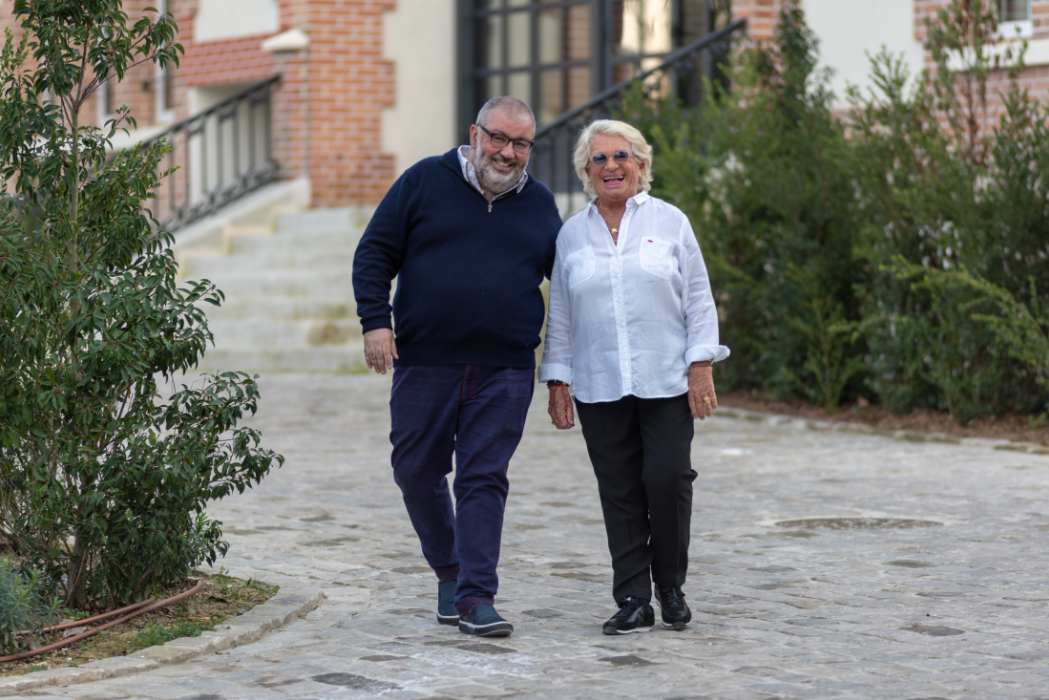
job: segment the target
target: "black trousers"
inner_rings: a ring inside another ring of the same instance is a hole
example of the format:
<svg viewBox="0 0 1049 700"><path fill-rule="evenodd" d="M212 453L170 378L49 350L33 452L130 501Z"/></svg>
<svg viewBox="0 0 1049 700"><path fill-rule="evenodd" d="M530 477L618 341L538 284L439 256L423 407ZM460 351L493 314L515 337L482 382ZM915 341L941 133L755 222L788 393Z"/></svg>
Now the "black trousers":
<svg viewBox="0 0 1049 700"><path fill-rule="evenodd" d="M613 596L620 605L627 597L650 600L653 580L657 586L682 586L687 574L693 482L697 475L691 467L690 454L694 425L686 395L671 398L645 399L629 396L614 402L590 403L576 402L579 419L597 480L613 568Z"/></svg>

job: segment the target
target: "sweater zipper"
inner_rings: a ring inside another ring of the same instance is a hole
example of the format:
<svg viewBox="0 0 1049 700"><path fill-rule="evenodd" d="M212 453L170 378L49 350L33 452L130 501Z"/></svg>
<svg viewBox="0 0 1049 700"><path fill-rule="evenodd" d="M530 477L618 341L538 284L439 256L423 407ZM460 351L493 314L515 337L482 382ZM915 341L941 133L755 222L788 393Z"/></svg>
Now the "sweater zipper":
<svg viewBox="0 0 1049 700"><path fill-rule="evenodd" d="M488 201L488 213L491 213L492 211L492 204L494 204L490 201L489 203Z"/></svg>

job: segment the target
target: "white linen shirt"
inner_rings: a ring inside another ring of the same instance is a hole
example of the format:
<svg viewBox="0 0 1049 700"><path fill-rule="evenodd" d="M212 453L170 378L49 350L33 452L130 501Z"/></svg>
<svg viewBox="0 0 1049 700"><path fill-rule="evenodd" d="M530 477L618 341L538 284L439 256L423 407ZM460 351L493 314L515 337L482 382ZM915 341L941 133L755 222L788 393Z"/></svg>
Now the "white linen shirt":
<svg viewBox="0 0 1049 700"><path fill-rule="evenodd" d="M629 395L641 398L667 398L687 393L689 364L700 361L719 361L729 356L729 349L719 344L717 312L703 258L687 217L676 207L642 192L628 200L615 245L594 203L565 222L559 234L551 282L548 319L542 363L538 375L539 381L559 380L571 384L576 399L588 403L614 401Z"/></svg>

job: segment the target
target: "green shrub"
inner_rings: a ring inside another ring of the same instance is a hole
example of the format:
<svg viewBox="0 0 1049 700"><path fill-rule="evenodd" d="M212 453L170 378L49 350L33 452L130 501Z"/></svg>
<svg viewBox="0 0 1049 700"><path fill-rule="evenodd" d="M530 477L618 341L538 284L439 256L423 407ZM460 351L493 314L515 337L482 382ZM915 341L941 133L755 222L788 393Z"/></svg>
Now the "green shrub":
<svg viewBox="0 0 1049 700"><path fill-rule="evenodd" d="M962 423L981 415L1011 410L1030 411L1046 402L1046 386L1035 380L1046 371L1045 357L1036 363L1037 348L1020 350L1017 339L1033 337L1026 330L1012 332L1019 307L1044 308L1049 281L1045 242L1049 237L1049 185L1043 177L1049 167L1048 112L1015 83L1023 58L1003 66L991 53L997 19L976 0L955 0L928 24L927 45L937 69L912 79L898 60L882 53L873 60L874 93L865 97L852 89L853 116L852 137L864 224L857 252L872 272L863 291L864 335L870 349L871 387L888 406L904 412L921 405L947 410ZM987 101L988 83L993 78L1010 80L1002 95L1006 113L993 128Z"/></svg>
<svg viewBox="0 0 1049 700"><path fill-rule="evenodd" d="M825 76L816 71L818 45L796 3L782 10L773 42L735 52L730 94L711 86L707 101L695 109L644 100L641 90L627 97L622 114L644 130L655 148L654 193L678 205L689 216L706 258L722 322L722 337L734 354L718 368L719 387L757 387L783 397L798 396L830 410L863 394L898 412L925 406L949 411L961 423L992 412L1041 410L1049 396L1045 344L1049 295L1049 109L1016 86L1022 55L994 59L995 15L977 0L954 0L929 23L927 46L936 68L919 76L909 76L903 60L883 52L871 58L872 91L848 90L851 111L837 119ZM1006 79L1003 117L994 125L988 107L989 82Z"/></svg>
<svg viewBox="0 0 1049 700"><path fill-rule="evenodd" d="M60 608L60 601L55 595L48 595L40 572L35 571L27 575L22 573L6 557L0 557L0 656L15 654L33 647L38 641L43 629L53 624Z"/></svg>
<svg viewBox="0 0 1049 700"><path fill-rule="evenodd" d="M708 101L693 111L662 105L654 110L639 109L636 97L625 108L647 134L655 149L653 193L679 206L691 219L707 263L722 319L722 340L732 348L732 357L718 368L719 385L725 388L762 387L780 395L801 395L830 408L836 407L843 392L854 393L861 387L853 335L860 307L851 290L864 277L864 267L851 255L857 230L850 150L842 123L831 114L832 95L826 86L828 75L817 71L817 43L797 6L789 6L782 12L773 43L743 52L730 73L733 89L728 93L711 86Z"/></svg>
<svg viewBox="0 0 1049 700"><path fill-rule="evenodd" d="M206 280L178 288L170 237L145 208L159 184L165 146L106 153L111 139L124 122L134 124L124 107L104 129L80 126L81 109L103 80L118 80L135 61L177 62L176 28L170 16L129 24L118 0L58 0L44 4L16 0L13 11L26 33L19 44L9 34L0 61L0 181L13 184L15 197L0 209L0 495L0 527L29 567L41 570L46 581L64 589L64 603L75 610L142 600L162 585L180 580L202 561L212 562L227 550L218 523L204 515L206 503L257 483L282 457L260 447L260 434L237 424L257 407L256 381L236 372L206 377L166 398L157 385L196 365L212 338L201 304L219 304L223 296Z"/></svg>

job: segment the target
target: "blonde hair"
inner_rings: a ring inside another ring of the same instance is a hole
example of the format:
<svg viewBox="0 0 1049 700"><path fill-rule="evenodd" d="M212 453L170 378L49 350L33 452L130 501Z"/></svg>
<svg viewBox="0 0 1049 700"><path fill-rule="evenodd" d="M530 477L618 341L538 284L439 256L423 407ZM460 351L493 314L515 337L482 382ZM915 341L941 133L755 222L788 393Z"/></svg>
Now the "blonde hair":
<svg viewBox="0 0 1049 700"><path fill-rule="evenodd" d="M603 119L593 121L581 131L573 156L573 164L577 175L582 182L584 191L592 197L596 194L585 169L591 160L590 144L594 137L601 134L624 137L630 144L632 152L641 165L640 190L646 192L651 189L652 173L652 161L651 148L640 131L629 124L616 120Z"/></svg>

